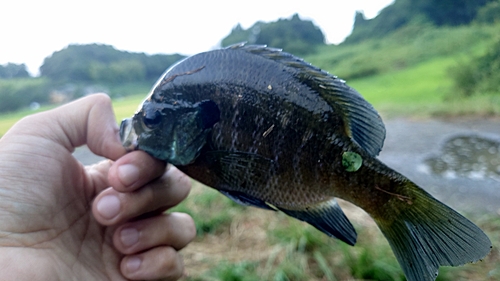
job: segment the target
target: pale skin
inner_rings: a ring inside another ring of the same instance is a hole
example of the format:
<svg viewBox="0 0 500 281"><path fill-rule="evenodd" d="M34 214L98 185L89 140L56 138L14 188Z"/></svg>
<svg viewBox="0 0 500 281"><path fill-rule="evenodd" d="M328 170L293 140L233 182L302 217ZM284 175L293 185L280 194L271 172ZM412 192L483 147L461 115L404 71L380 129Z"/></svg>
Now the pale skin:
<svg viewBox="0 0 500 281"><path fill-rule="evenodd" d="M53 110L29 116L16 123L0 140L0 266L0 280L176 280L183 275L183 264L179 250L186 246L195 236L195 228L192 218L185 214L164 212L184 199L188 194L191 186L190 179L174 167L165 164L140 151L126 153L119 140L118 129L108 96L99 94L89 96ZM86 168L72 156L73 149L86 143L92 152L110 159Z"/></svg>

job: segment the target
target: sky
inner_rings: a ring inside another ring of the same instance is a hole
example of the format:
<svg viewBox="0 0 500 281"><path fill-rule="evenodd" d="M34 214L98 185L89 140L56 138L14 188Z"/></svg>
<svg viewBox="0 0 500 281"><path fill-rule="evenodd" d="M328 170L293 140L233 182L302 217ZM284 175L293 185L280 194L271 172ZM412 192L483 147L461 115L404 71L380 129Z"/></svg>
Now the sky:
<svg viewBox="0 0 500 281"><path fill-rule="evenodd" d="M282 18L289 18L297 12L302 19L312 20L322 30L328 43L339 44L351 31L356 11L363 11L367 18L373 18L385 7L395 0L339 0L275 1L271 0L233 1L212 0L206 1L174 0L143 0L139 1L111 0L64 1L60 0L17 0L0 2L0 65L10 62L19 64L24 63L32 74L36 75L45 58L71 44L84 44L97 43L111 45L120 50L150 54L169 54L176 53L190 55L217 48L221 40L229 34L232 28L239 23L246 29L258 21L270 22Z"/></svg>

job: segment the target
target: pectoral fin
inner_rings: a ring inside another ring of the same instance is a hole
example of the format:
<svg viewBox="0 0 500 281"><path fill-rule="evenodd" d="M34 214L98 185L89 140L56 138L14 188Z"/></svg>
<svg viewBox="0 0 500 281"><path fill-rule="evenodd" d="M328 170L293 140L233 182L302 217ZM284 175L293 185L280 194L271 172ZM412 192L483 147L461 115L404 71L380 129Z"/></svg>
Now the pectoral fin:
<svg viewBox="0 0 500 281"><path fill-rule="evenodd" d="M354 245L356 242L357 235L354 228L345 215L335 199L333 199L314 206L308 207L302 210L289 210L279 207L277 208L286 214L295 218L306 222L328 235L328 236L337 238L350 245Z"/></svg>
<svg viewBox="0 0 500 281"><path fill-rule="evenodd" d="M276 172L276 166L273 160L269 159L257 154L241 152L217 151L209 151L204 154L209 166L225 183L232 187L238 187L242 188L254 186L260 186L265 185L271 175Z"/></svg>

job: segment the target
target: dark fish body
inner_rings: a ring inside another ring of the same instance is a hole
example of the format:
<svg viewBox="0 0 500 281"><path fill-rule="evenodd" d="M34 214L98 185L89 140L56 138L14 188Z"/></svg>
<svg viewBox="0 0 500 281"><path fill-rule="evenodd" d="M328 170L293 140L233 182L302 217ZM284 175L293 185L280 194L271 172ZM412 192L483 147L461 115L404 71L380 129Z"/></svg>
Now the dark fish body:
<svg viewBox="0 0 500 281"><path fill-rule="evenodd" d="M408 280L435 280L439 265L459 265L481 259L490 251L491 243L484 233L472 223L434 198L403 176L392 170L376 159L385 139L385 129L381 119L373 107L343 81L320 70L291 55L278 50L259 46L236 45L228 48L199 54L188 58L169 69L159 81L134 117L123 122L121 135L126 147L143 150L156 157L174 164L191 177L221 192L239 203L272 210L280 210L291 216L309 223L330 236L338 238L351 245L356 242L356 232L336 202L335 197L347 200L362 208L373 217L390 243L406 275Z"/></svg>

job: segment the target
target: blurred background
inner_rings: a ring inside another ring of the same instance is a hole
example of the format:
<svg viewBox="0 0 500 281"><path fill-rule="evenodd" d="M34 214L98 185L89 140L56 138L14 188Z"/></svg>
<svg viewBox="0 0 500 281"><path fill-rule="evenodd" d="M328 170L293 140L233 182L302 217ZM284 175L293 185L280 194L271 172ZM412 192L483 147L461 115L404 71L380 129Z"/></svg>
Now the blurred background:
<svg viewBox="0 0 500 281"><path fill-rule="evenodd" d="M20 118L96 92L106 92L112 97L117 120L131 116L160 75L171 65L187 56L241 42L263 44L289 52L341 78L358 91L381 113L387 128L387 138L380 159L474 221L488 234L494 245L493 252L480 263L457 268L442 268L437 280L500 280L498 241L500 237L500 0L452 0L262 1L233 2L217 1L144 1L135 3L119 1L20 1L0 2L0 137ZM405 280L403 275L386 241L366 213L347 202L341 203L359 233L358 245L350 247L328 237L308 225L289 218L282 214L242 207L209 188L195 184L191 196L175 210L191 213L197 224L198 238L183 251L186 265L186 280ZM100 159L83 147L73 154L84 164L92 164Z"/></svg>

